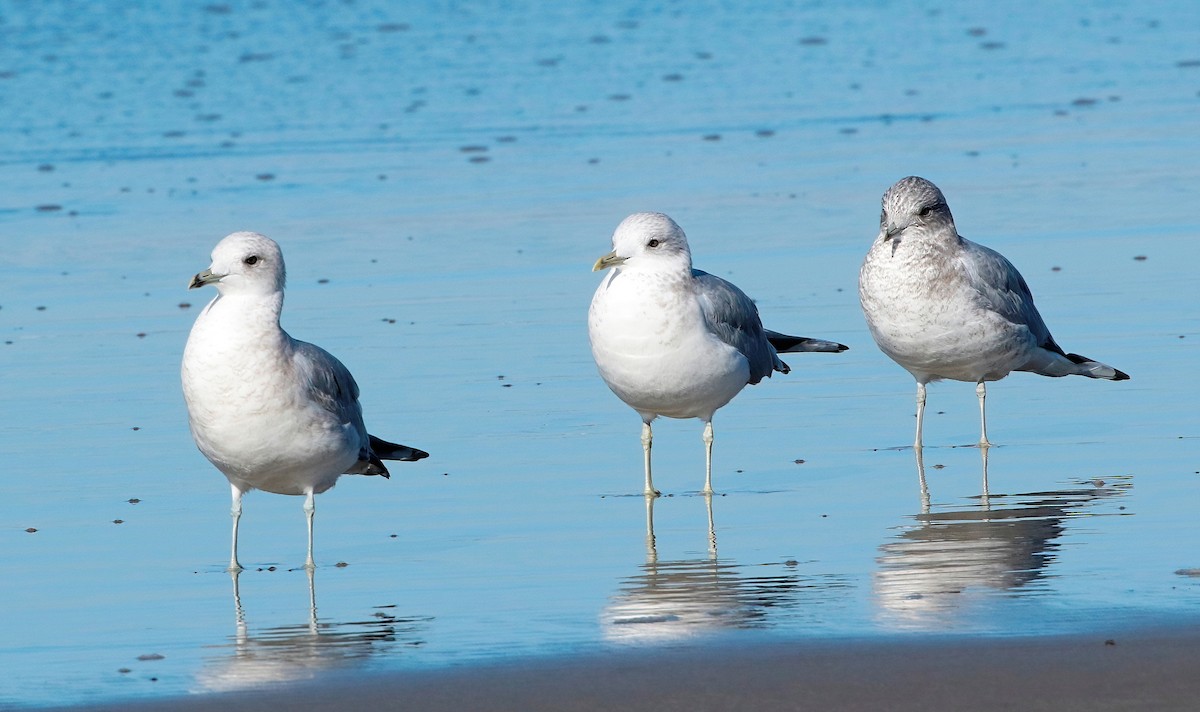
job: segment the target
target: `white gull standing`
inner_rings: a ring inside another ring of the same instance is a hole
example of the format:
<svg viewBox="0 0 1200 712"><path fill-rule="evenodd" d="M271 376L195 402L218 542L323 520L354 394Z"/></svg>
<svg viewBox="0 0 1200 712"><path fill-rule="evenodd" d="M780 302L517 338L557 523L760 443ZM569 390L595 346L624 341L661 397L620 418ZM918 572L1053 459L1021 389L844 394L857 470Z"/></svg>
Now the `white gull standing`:
<svg viewBox="0 0 1200 712"><path fill-rule="evenodd" d="M253 232L236 232L224 238L213 250L211 267L193 276L189 289L214 284L219 294L202 310L191 331L182 360L182 382L192 435L200 451L225 475L231 484L233 525L230 571L242 570L237 557L238 529L243 495L252 488L285 495L304 495L308 532L308 551L305 567L312 570L314 496L332 488L341 474L389 475L382 459L412 461L429 456L424 451L384 441L366 433L355 380L341 362L318 346L291 338L280 326L286 272L280 248L273 240Z"/></svg>
<svg viewBox="0 0 1200 712"><path fill-rule="evenodd" d="M603 381L623 401L639 413L643 421L642 438L645 472L645 496L657 495L651 476L652 421L658 416L702 419L705 423L706 478L703 493L712 495L711 473L714 412L726 404L748 384L755 384L776 371L787 373L791 369L777 357L777 352L841 352L848 347L833 342L785 335L764 329L753 301L736 286L720 278L693 268L689 246L683 230L665 214L642 212L628 216L616 229L612 237L613 250L595 263L594 270L613 268L600 284L591 302L588 324L593 356Z"/></svg>
<svg viewBox="0 0 1200 712"><path fill-rule="evenodd" d="M1030 289L1016 268L1002 254L959 236L943 193L931 182L912 175L893 184L883 196L880 230L861 267L859 283L860 302L872 335L882 351L913 375L917 383L917 419L915 447L921 448L927 382L943 379L975 382L981 417L980 447L989 447L985 416L986 381L1000 380L1012 371L1028 371L1051 377L1077 375L1110 380L1128 380L1126 373L1086 357L1064 351L1055 341L1034 304Z"/></svg>

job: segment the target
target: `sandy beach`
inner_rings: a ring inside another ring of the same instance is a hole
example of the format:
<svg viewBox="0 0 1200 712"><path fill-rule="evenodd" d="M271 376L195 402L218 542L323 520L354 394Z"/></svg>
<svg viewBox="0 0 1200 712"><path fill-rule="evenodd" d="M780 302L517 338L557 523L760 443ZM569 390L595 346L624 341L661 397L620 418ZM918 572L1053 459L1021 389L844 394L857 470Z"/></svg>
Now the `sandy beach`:
<svg viewBox="0 0 1200 712"><path fill-rule="evenodd" d="M348 677L290 688L145 701L127 701L119 705L73 708L79 712L152 709L236 712L242 710L283 709L316 712L362 709L455 712L466 710L549 712L704 710L711 712L753 710L810 710L924 712L931 710L1090 712L1194 710L1200 695L1200 647L1195 632L1166 634L1133 634L1111 637L896 642L864 641L717 647L659 652L645 651L597 657L419 673Z"/></svg>

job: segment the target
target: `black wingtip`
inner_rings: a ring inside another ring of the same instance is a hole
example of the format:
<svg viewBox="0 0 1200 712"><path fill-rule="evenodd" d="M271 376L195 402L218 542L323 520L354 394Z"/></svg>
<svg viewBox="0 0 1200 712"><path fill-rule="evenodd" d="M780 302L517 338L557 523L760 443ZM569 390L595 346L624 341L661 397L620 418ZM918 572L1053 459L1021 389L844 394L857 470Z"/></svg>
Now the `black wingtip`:
<svg viewBox="0 0 1200 712"><path fill-rule="evenodd" d="M821 339L785 335L774 332L767 332L768 340L778 353L817 352L838 353L848 350L848 346L839 343Z"/></svg>
<svg viewBox="0 0 1200 712"><path fill-rule="evenodd" d="M1111 368L1114 372L1113 377L1091 375L1094 378L1104 378L1115 381L1130 380L1130 376L1126 373L1120 370L1105 364L1100 364L1093 359L1074 353L1065 353L1066 358L1076 364L1082 364L1095 363L1106 368Z"/></svg>
<svg viewBox="0 0 1200 712"><path fill-rule="evenodd" d="M420 460L429 457L429 453L418 449L405 446L397 446L396 448L381 455L385 459L394 461L411 462Z"/></svg>
<svg viewBox="0 0 1200 712"><path fill-rule="evenodd" d="M419 449L383 440L373 435L369 435L370 448L377 457L385 460L402 461L415 461L429 457L429 453Z"/></svg>
<svg viewBox="0 0 1200 712"><path fill-rule="evenodd" d="M369 458L368 463L361 473L367 475L381 476L386 479L390 479L390 474L383 462L379 457L372 453Z"/></svg>

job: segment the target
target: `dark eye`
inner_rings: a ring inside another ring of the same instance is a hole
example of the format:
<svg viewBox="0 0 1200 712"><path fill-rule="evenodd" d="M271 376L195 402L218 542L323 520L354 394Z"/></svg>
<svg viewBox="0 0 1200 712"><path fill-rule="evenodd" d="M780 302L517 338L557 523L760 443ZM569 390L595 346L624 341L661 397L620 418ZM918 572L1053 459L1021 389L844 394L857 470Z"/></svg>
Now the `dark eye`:
<svg viewBox="0 0 1200 712"><path fill-rule="evenodd" d="M255 255L251 255L243 260L244 264L252 266L256 264L259 260L259 257Z"/></svg>
<svg viewBox="0 0 1200 712"><path fill-rule="evenodd" d="M922 217L927 217L933 213L934 207L926 205L922 208L918 214Z"/></svg>
<svg viewBox="0 0 1200 712"><path fill-rule="evenodd" d="M655 248L660 245L660 241L657 239L651 239L647 244L648 247Z"/></svg>

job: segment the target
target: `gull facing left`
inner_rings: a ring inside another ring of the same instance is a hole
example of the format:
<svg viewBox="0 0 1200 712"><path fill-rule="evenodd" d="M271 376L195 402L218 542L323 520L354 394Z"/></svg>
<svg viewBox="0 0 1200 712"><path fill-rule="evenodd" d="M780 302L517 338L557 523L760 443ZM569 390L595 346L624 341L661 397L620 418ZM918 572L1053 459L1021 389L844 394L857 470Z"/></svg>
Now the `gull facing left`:
<svg viewBox="0 0 1200 712"><path fill-rule="evenodd" d="M639 413L643 421L642 435L646 496L656 496L651 473L652 422L657 416L703 419L706 466L704 494L712 495L712 415L749 384L756 384L776 371L788 374L790 368L778 358L777 352L841 352L848 347L831 341L789 336L764 329L754 302L736 286L716 276L692 268L690 248L683 230L664 213L634 213L621 222L612 236L613 250L595 262L594 271L612 268L600 284L590 305L588 325L593 356L603 380L620 399Z"/></svg>
<svg viewBox="0 0 1200 712"><path fill-rule="evenodd" d="M229 480L232 493L232 541L230 571L242 570L237 557L238 531L242 496L252 488L285 495L304 495L308 538L307 569L314 569L313 546L314 496L332 488L342 474L390 476L382 460L412 461L427 457L429 453L369 436L363 421L358 386L344 364L318 346L291 338L279 325L285 281L285 268L280 248L273 240L253 232L236 232L222 239L213 250L211 267L193 276L188 289L214 284L219 294L206 306L193 325L182 359L182 382L191 431L198 448Z"/></svg>

